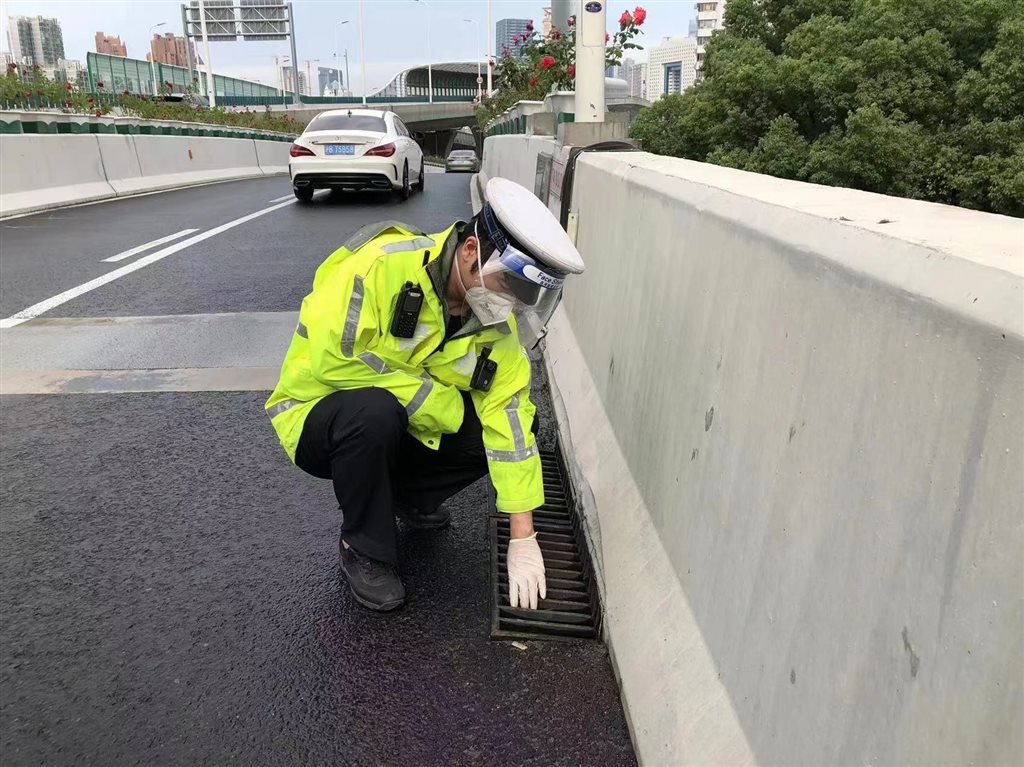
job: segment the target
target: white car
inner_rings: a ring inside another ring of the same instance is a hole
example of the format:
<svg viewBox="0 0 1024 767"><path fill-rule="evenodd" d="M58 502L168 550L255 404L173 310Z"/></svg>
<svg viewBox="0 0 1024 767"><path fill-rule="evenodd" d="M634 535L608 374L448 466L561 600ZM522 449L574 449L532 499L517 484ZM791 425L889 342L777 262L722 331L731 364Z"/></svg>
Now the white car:
<svg viewBox="0 0 1024 767"><path fill-rule="evenodd" d="M392 112L366 109L329 110L316 116L291 146L289 170L295 196L302 202L310 202L316 189L324 188L354 190L365 189L396 190L407 200L413 187L421 191L424 187L424 162L422 150L400 118Z"/></svg>

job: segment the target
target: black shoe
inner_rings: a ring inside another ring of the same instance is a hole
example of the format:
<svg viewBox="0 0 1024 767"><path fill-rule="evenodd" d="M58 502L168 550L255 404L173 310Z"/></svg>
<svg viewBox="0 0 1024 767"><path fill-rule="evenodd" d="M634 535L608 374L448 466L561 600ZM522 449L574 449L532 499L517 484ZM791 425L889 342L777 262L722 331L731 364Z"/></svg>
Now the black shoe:
<svg viewBox="0 0 1024 767"><path fill-rule="evenodd" d="M451 516L450 511L443 505L431 513L424 513L414 507L402 504L397 504L396 512L406 525L412 529L429 530L441 529L449 525Z"/></svg>
<svg viewBox="0 0 1024 767"><path fill-rule="evenodd" d="M339 563L341 572L347 581L357 602L372 610L384 612L396 609L405 603L405 589L394 567L386 563L364 555L339 543L340 553Z"/></svg>

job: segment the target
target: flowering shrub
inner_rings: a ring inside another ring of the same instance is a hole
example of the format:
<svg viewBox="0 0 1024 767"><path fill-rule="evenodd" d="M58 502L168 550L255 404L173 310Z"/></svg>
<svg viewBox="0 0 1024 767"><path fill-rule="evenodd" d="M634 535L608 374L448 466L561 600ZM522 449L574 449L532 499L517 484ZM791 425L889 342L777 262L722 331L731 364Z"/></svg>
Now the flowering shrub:
<svg viewBox="0 0 1024 767"><path fill-rule="evenodd" d="M299 133L302 128L286 115L267 109L263 111L232 111L221 108L210 109L192 105L188 100L172 102L156 97L135 95L126 90L116 94L111 92L103 81L96 82L96 95L76 89L72 84L52 81L37 67L23 72L21 67L11 64L0 81L0 104L3 108L33 110L48 109L69 113L97 116L107 115L117 108L123 115L141 118L203 123L290 133ZM163 88L165 94L175 91L173 83L165 82Z"/></svg>
<svg viewBox="0 0 1024 767"><path fill-rule="evenodd" d="M516 57L509 48L505 48L495 68L496 92L493 98L486 99L477 112L478 121L484 126L509 107L521 100L541 100L552 91L573 89L576 74L575 59L575 17L568 19L568 28L564 33L554 28L548 37L538 36L531 21L526 29L526 33L514 39L513 43L520 46L520 55ZM626 50L643 48L632 40L640 33L647 16L646 10L638 5L632 13L625 11L618 21L619 30L612 35L606 34L606 66L618 66Z"/></svg>

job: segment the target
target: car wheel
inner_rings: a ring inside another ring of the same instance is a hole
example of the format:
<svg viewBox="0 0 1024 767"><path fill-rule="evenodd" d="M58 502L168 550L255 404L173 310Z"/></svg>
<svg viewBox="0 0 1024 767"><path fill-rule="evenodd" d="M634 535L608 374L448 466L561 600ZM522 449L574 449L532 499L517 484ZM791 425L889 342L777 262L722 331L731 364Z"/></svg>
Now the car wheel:
<svg viewBox="0 0 1024 767"><path fill-rule="evenodd" d="M403 171L403 181L400 193L401 199L408 200L411 195L411 187L409 177L409 173L408 162L406 162Z"/></svg>
<svg viewBox="0 0 1024 767"><path fill-rule="evenodd" d="M293 191L295 196L300 202L307 203L311 201L314 195L314 188L311 186L307 186L303 187L293 187Z"/></svg>
<svg viewBox="0 0 1024 767"><path fill-rule="evenodd" d="M421 159L421 163L418 180L415 186L416 190L422 193L425 187L425 162Z"/></svg>

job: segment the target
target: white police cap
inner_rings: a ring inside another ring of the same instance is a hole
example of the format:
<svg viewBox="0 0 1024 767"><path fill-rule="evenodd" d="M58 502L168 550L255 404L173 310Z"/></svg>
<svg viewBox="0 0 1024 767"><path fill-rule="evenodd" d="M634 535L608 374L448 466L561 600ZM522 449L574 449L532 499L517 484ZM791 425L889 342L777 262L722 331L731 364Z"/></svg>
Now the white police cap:
<svg viewBox="0 0 1024 767"><path fill-rule="evenodd" d="M508 179L498 177L490 179L486 187L486 201L501 228L531 256L546 266L564 273L578 274L584 271L584 261L559 222L542 201L526 188Z"/></svg>

